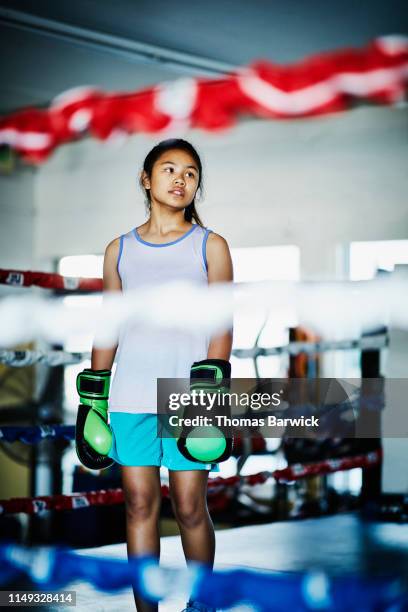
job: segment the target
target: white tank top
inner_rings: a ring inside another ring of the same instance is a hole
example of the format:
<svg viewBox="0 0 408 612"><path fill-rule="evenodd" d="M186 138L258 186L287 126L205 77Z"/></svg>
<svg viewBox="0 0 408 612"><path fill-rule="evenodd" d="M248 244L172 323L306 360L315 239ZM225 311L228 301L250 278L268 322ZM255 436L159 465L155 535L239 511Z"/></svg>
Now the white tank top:
<svg viewBox="0 0 408 612"><path fill-rule="evenodd" d="M155 413L157 409L157 378L189 378L192 362L206 359L210 337L199 331L192 333L174 330L147 329L136 324L125 324L120 330L116 360L116 370L112 383L108 410L112 412L143 413ZM178 280L185 280L203 285L208 283L206 255L206 241L211 230L195 225L180 238L172 242L161 244L154 244L143 240L135 229L120 237L120 245L117 264L123 291L139 289L143 298L143 288L149 285L158 285ZM175 296L176 301L182 296Z"/></svg>

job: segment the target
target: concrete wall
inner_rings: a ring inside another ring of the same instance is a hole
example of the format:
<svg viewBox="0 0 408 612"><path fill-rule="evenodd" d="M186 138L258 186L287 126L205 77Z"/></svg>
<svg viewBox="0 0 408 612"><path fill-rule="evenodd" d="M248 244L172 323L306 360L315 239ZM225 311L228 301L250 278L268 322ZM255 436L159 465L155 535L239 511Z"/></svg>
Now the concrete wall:
<svg viewBox="0 0 408 612"><path fill-rule="evenodd" d="M11 267L22 268L31 266L34 255L33 249L35 236L35 226L34 185L37 172L31 167L19 165L18 169L10 175L4 175L0 177L0 241L1 267Z"/></svg>

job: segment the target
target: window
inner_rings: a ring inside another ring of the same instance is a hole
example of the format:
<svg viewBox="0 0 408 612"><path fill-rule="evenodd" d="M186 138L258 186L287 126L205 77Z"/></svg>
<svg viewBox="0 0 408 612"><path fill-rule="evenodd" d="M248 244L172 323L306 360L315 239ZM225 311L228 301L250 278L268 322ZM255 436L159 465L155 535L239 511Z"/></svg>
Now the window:
<svg viewBox="0 0 408 612"><path fill-rule="evenodd" d="M374 278L378 273L378 271L385 271L392 272L397 264L408 264L408 240L391 240L386 241L352 242L350 245L350 279L355 281L360 280L368 280Z"/></svg>

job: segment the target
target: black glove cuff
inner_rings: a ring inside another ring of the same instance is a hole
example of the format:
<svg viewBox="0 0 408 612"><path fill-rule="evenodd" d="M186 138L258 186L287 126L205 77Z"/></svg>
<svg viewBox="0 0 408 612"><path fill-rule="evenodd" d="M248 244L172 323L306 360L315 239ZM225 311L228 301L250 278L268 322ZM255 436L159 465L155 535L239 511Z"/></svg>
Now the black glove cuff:
<svg viewBox="0 0 408 612"><path fill-rule="evenodd" d="M193 387L199 385L200 381L205 381L206 386L209 384L215 387L230 387L231 367L230 362L222 359L206 359L198 362L194 362L191 368L190 375L190 383Z"/></svg>
<svg viewBox="0 0 408 612"><path fill-rule="evenodd" d="M94 370L87 368L78 374L77 379L77 388L78 394L82 397L90 399L103 399L107 400L109 396L109 392L111 372L110 370Z"/></svg>

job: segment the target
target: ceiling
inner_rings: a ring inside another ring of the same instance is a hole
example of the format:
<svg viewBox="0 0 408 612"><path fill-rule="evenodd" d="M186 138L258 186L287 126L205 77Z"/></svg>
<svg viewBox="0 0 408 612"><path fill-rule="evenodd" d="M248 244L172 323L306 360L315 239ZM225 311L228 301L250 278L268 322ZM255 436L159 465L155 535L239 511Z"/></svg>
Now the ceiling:
<svg viewBox="0 0 408 612"><path fill-rule="evenodd" d="M313 53L348 46L363 46L375 36L408 32L408 4L406 0L287 0L280 2L269 0L175 0L40 0L0 0L0 27L1 71L0 112L4 114L27 105L46 105L51 98L65 90L80 85L97 85L107 90L134 90L183 75L214 75L260 58L278 62L293 62Z"/></svg>

